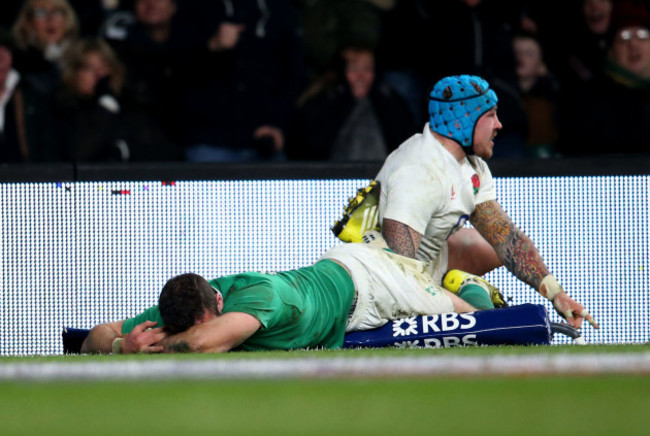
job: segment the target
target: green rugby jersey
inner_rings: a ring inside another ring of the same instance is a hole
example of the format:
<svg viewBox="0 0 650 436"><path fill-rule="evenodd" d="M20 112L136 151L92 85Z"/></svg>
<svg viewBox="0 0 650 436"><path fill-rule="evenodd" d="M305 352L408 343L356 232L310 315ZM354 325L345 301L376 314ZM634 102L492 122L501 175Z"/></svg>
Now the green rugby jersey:
<svg viewBox="0 0 650 436"><path fill-rule="evenodd" d="M323 260L312 266L290 271L274 273L264 273L250 272L213 279L209 283L223 294L224 302L223 313L240 312L250 314L260 321L262 327L239 347L246 350L292 349L317 347L332 348L340 348L343 343L347 319L354 294L354 285L351 278L344 268L330 260ZM158 322L158 326L164 325L156 305L136 317L125 320L121 333L127 333L140 323L149 320Z"/></svg>

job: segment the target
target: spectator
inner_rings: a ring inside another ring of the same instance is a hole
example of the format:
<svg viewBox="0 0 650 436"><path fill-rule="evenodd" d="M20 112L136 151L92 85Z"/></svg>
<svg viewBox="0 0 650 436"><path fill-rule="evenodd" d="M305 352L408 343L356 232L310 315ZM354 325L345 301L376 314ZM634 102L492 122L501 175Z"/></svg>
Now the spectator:
<svg viewBox="0 0 650 436"><path fill-rule="evenodd" d="M78 36L78 23L76 15L67 0L26 0L13 27L13 32L18 50L16 54L16 65L20 72L24 74L47 73L56 68L56 63L60 58L67 45Z"/></svg>
<svg viewBox="0 0 650 436"><path fill-rule="evenodd" d="M29 146L31 161L56 161L61 159L58 153L59 146L51 132L55 131L52 112L54 95L60 82L60 73L59 62L65 48L76 39L78 32L78 21L74 11L66 0L26 0L21 9L12 30L17 48L14 52L14 66L21 76L21 87L24 99L26 135Z"/></svg>
<svg viewBox="0 0 650 436"><path fill-rule="evenodd" d="M96 37L101 34L103 23L114 14L119 11L126 10L132 10L133 0L69 0L79 19L80 27L80 36L90 38Z"/></svg>
<svg viewBox="0 0 650 436"><path fill-rule="evenodd" d="M309 0L300 0L300 7L302 24L305 36L306 60L312 77L318 78L327 72L340 53L342 48L354 43L367 46L375 50L380 39L381 29L381 12L385 9L390 9L394 6L395 0L321 0L316 2Z"/></svg>
<svg viewBox="0 0 650 436"><path fill-rule="evenodd" d="M142 134L151 136L163 134L166 141L179 145L182 139L182 128L183 118L181 100L185 70L194 54L193 50L198 41L192 27L185 22L179 12L179 6L175 0L135 0L132 19L110 21L104 30L104 36L125 66L126 70L124 100L124 105L134 119L138 117Z"/></svg>
<svg viewBox="0 0 650 436"><path fill-rule="evenodd" d="M371 160L384 160L393 149L416 131L416 126L406 102L390 87L378 81L376 72L374 54L370 48L351 46L342 51L335 80L315 95L309 98L297 111L288 150L288 158L303 160L333 160L338 161Z"/></svg>
<svg viewBox="0 0 650 436"><path fill-rule="evenodd" d="M0 162L27 162L29 158L29 152L26 137L24 118L24 101L22 93L19 87L20 75L13 67L13 43L9 35L0 32Z"/></svg>
<svg viewBox="0 0 650 436"><path fill-rule="evenodd" d="M304 50L298 13L289 0L239 0L235 1L210 2L213 8L211 15L214 19L208 46L211 55L194 70L185 99L184 110L187 122L186 155L189 161L251 161L284 159L285 133L295 102L305 83Z"/></svg>
<svg viewBox="0 0 650 436"><path fill-rule="evenodd" d="M108 45L100 40L81 39L71 45L64 55L62 66L62 90L57 94L55 116L59 143L62 149L63 159L77 161L126 161L129 157L128 145L121 136L120 121L120 105L117 98L121 91L123 82L123 68Z"/></svg>
<svg viewBox="0 0 650 436"><path fill-rule="evenodd" d="M559 81L548 69L544 61L541 44L533 34L521 33L514 39L514 49L517 61L517 72L519 87L528 119L529 129L526 145L526 155L533 157L550 157L553 153L554 147L558 138L557 125L557 110L560 88Z"/></svg>
<svg viewBox="0 0 650 436"><path fill-rule="evenodd" d="M577 82L583 82L594 78L602 72L611 39L611 19L613 4L613 0L582 0L578 22L569 30L568 34L562 41L555 45L559 52L565 52L563 69L559 69L561 80L568 86L572 86Z"/></svg>
<svg viewBox="0 0 650 436"><path fill-rule="evenodd" d="M648 153L647 124L650 119L650 16L643 2L631 0L622 0L615 3L612 18L612 39L603 74L576 88L566 95L563 128L561 134L563 154L585 155L619 153Z"/></svg>
<svg viewBox="0 0 650 436"><path fill-rule="evenodd" d="M122 107L121 98L124 81L124 68L109 45L101 39L83 39L71 45L64 55L62 88L58 94L55 107L55 116L59 142L62 148L63 159L77 161L151 161L168 160L170 155L179 160L179 154L173 155L175 151L172 144L166 142L164 137L141 132L140 116L132 117L132 113Z"/></svg>
<svg viewBox="0 0 650 436"><path fill-rule="evenodd" d="M631 87L644 87L650 79L650 16L644 3L637 1L621 1L620 5L617 4L615 11L614 33L612 46L609 51L606 71L616 82L626 84Z"/></svg>

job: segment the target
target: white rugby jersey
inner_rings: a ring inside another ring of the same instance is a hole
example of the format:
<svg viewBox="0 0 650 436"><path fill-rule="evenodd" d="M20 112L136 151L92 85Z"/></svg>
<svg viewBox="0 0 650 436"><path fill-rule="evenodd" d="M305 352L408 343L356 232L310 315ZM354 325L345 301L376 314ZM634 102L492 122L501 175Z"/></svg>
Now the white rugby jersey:
<svg viewBox="0 0 650 436"><path fill-rule="evenodd" d="M446 256L446 241L448 237L462 227L479 203L496 199L496 191L493 178L485 161L477 156L467 157L460 163L435 139L427 123L422 134L416 134L406 141L387 158L376 178L381 184L381 190L379 208L379 222L386 218L405 224L423 235L423 240L416 255L417 259L424 261L434 269L442 250Z"/></svg>

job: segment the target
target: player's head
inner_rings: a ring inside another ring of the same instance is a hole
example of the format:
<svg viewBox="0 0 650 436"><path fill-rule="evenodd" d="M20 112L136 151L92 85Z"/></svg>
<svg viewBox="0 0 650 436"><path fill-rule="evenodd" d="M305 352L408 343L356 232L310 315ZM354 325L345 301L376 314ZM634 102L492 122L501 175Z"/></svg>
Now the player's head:
<svg viewBox="0 0 650 436"><path fill-rule="evenodd" d="M485 80L477 76L465 75L446 77L437 82L431 91L429 104L430 126L433 131L458 143L468 155L474 154L473 144L475 127L477 122L482 115L495 107L498 101L496 94Z"/></svg>
<svg viewBox="0 0 650 436"><path fill-rule="evenodd" d="M215 289L201 276L191 273L187 273L172 278L164 285L159 298L159 310L167 331L172 334L181 332L200 322L207 315L219 315L219 311Z"/></svg>

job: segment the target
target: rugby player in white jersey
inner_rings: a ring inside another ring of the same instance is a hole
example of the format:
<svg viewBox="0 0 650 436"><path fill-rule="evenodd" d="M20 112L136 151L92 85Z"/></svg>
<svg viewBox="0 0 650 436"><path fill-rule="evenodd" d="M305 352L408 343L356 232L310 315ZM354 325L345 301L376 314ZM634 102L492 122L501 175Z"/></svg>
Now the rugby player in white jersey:
<svg viewBox="0 0 650 436"><path fill-rule="evenodd" d="M476 307L487 308L484 301L488 295L496 306L503 303L498 291L477 277L500 266L505 266L519 279L553 302L554 307L572 327L579 328L584 318L598 329L593 318L583 306L569 297L548 269L534 244L513 222L496 200L496 192L492 175L484 159L489 159L493 155L494 139L502 126L497 115L497 96L486 81L476 76L463 75L447 77L439 81L431 91L429 107L430 119L423 131L407 140L387 158L376 178L376 185L361 191L346 209L346 217L335 224L334 231L342 240L355 240L354 234L373 227L372 223L359 225L355 218L370 201L365 201L379 189L377 225L388 247L398 254L424 261L435 281L440 282L449 290L457 291L466 280L483 283L487 295L463 296ZM468 220L474 228L462 228ZM366 236L379 237L371 231Z"/></svg>

